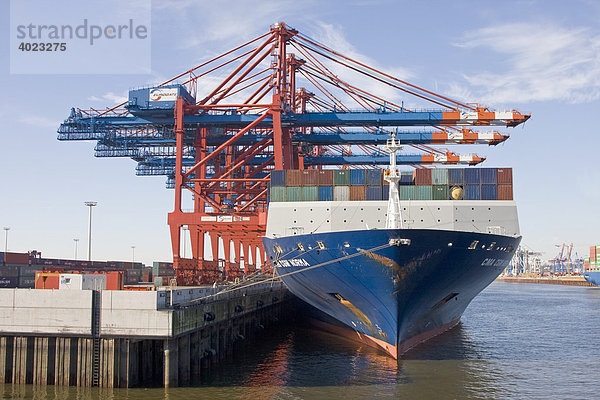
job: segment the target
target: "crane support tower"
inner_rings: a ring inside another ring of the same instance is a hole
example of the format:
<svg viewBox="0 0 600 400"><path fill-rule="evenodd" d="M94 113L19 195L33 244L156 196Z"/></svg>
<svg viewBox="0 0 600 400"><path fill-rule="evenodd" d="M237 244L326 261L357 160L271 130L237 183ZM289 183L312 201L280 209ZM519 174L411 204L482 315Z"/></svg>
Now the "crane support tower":
<svg viewBox="0 0 600 400"><path fill-rule="evenodd" d="M270 271L260 239L265 234L270 176L272 170L296 170L359 166L363 168L381 168L389 162L389 152L377 146L386 144L392 133L415 153L397 154L396 164L420 168L438 165L476 165L486 159L475 154L461 155L437 145L478 144L496 145L509 137L489 128L494 126L515 127L531 117L516 111L495 111L477 104L460 102L410 83L344 55L282 23L276 23L265 33L156 86L131 90L127 102L102 110L74 108L58 130L58 140L96 140L95 155L99 157L129 157L137 162L136 175L166 175L168 187L175 190L174 211L168 214L174 263L178 285L193 285L226 279L230 280L254 273L260 256L263 273ZM190 231L192 258L183 258L180 251L183 227ZM193 199L193 211L183 211L184 193ZM205 257L204 240L211 242L212 257ZM224 249L224 257L219 261L219 247ZM240 265L240 253L244 255L244 269ZM410 103L414 108L405 107L405 96ZM356 82L368 82L362 88ZM231 249L237 257L232 261Z"/></svg>

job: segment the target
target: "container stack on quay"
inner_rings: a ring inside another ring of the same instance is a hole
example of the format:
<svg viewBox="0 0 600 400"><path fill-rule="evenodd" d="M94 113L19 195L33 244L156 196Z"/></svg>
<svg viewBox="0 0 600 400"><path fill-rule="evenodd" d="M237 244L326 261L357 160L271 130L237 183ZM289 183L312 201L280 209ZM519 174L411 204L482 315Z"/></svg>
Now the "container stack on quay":
<svg viewBox="0 0 600 400"><path fill-rule="evenodd" d="M152 269L152 275L155 286L166 286L170 284L170 280L175 277L175 272L172 262L160 262L154 261Z"/></svg>
<svg viewBox="0 0 600 400"><path fill-rule="evenodd" d="M80 275L92 280L99 279L106 279L104 288L108 290L139 289L150 289L154 286L168 285L175 274L172 263L155 262L153 267L148 267L138 262L110 261L92 261L65 259L42 258L40 253L36 251L28 253L0 252L0 288L25 288L48 289L62 289L60 283L72 275ZM100 274L105 278L97 278Z"/></svg>
<svg viewBox="0 0 600 400"><path fill-rule="evenodd" d="M352 201L387 200L389 193L388 183L383 178L383 169L345 169L341 170L277 170L271 172L270 201L277 202L312 201ZM402 171L399 183L400 200L513 200L513 191L512 168L436 168L434 169L418 169L414 171Z"/></svg>
<svg viewBox="0 0 600 400"><path fill-rule="evenodd" d="M600 271L600 245L595 245L590 247L590 252L589 257L584 258L584 271Z"/></svg>

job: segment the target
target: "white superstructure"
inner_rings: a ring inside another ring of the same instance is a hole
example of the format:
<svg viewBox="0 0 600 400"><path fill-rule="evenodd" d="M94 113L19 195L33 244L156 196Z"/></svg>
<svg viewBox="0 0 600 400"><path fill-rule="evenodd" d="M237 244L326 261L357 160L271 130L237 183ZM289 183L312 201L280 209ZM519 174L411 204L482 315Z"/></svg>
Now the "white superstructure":
<svg viewBox="0 0 600 400"><path fill-rule="evenodd" d="M386 229L388 201L318 201L316 202L270 202L269 207L266 236L270 238L304 234L367 229ZM399 201L403 227L407 229L436 229L499 234L513 236L520 235L516 203L512 201L494 200L489 201L477 200L424 200Z"/></svg>

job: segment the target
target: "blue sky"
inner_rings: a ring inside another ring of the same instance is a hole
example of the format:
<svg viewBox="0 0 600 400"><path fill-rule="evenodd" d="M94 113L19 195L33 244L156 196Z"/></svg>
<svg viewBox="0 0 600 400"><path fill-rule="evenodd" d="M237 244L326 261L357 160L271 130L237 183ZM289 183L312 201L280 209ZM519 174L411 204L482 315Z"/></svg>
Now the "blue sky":
<svg viewBox="0 0 600 400"><path fill-rule="evenodd" d="M87 209L82 203L87 200L99 201L94 211L94 259L131 259L131 246L136 246L137 261L170 260L170 242L166 219L173 206L173 192L164 188L164 177L135 177L133 160L117 158L93 158L93 142L57 142L55 130L73 107L101 107L113 105L126 95L129 88L156 83L267 31L272 23L282 21L321 42L424 87L465 101L481 103L498 110L514 108L534 116L522 127L503 131L511 134L509 141L496 147L468 146L454 149L462 153L475 152L488 157L483 166L513 166L523 243L550 258L556 253L555 243L572 242L581 256L591 244L600 243L600 167L594 122L600 103L600 3L592 1L504 1L423 2L395 1L210 1L152 1L151 74L61 74L11 75L9 67L9 1L0 4L0 26L5 40L0 42L1 61L0 68L2 131L0 135L0 225L10 227L9 249L13 251L41 250L45 256L61 258L73 257L75 237L80 239L79 256L84 255L87 232ZM75 21L82 17L74 14L70 16Z"/></svg>

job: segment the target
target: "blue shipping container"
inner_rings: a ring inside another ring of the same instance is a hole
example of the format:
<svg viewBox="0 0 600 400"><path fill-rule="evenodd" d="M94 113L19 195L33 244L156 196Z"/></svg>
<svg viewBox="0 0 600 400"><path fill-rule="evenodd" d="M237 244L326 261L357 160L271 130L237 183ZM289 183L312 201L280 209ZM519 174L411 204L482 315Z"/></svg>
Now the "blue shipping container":
<svg viewBox="0 0 600 400"><path fill-rule="evenodd" d="M389 200L389 186L382 186L382 200L386 200L385 201Z"/></svg>
<svg viewBox="0 0 600 400"><path fill-rule="evenodd" d="M190 104L194 104L195 100L189 93L183 85L175 84L173 85L167 85L159 87L146 88L130 90L129 92L128 107L132 113L142 110L155 109L174 109L177 97L181 97Z"/></svg>
<svg viewBox="0 0 600 400"><path fill-rule="evenodd" d="M318 200L321 201L333 201L333 187L331 186L320 186L318 190Z"/></svg>
<svg viewBox="0 0 600 400"><path fill-rule="evenodd" d="M448 184L451 185L462 185L465 183L464 176L464 169L452 168L454 169L448 169Z"/></svg>
<svg viewBox="0 0 600 400"><path fill-rule="evenodd" d="M354 169L350 170L350 184L353 186L360 186L365 185L366 181L365 172L365 170L361 169Z"/></svg>
<svg viewBox="0 0 600 400"><path fill-rule="evenodd" d="M0 288L16 288L18 285L18 277L0 277Z"/></svg>
<svg viewBox="0 0 600 400"><path fill-rule="evenodd" d="M497 185L495 184L482 184L481 187L481 200L497 200Z"/></svg>
<svg viewBox="0 0 600 400"><path fill-rule="evenodd" d="M399 185L405 186L408 185L414 185L414 183L412 175L402 175L400 176Z"/></svg>
<svg viewBox="0 0 600 400"><path fill-rule="evenodd" d="M497 168L481 168L480 171L480 180L481 184L496 184L497 182Z"/></svg>
<svg viewBox="0 0 600 400"><path fill-rule="evenodd" d="M470 185L468 184L464 186L464 197L462 197L466 200L480 200L481 198L481 189L479 184L475 185Z"/></svg>
<svg viewBox="0 0 600 400"><path fill-rule="evenodd" d="M366 184L370 186L381 186L382 184L382 170L378 169L368 169L370 170L366 170Z"/></svg>
<svg viewBox="0 0 600 400"><path fill-rule="evenodd" d="M275 187L286 186L286 171L284 170L274 170L272 171L271 172L271 178L270 176L271 182L270 181L271 187Z"/></svg>
<svg viewBox="0 0 600 400"><path fill-rule="evenodd" d="M382 200L382 186L367 186L366 193L366 200Z"/></svg>
<svg viewBox="0 0 600 400"><path fill-rule="evenodd" d="M464 170L464 183L468 185L473 185L477 184L478 186L480 183L480 169L476 168L470 168Z"/></svg>

